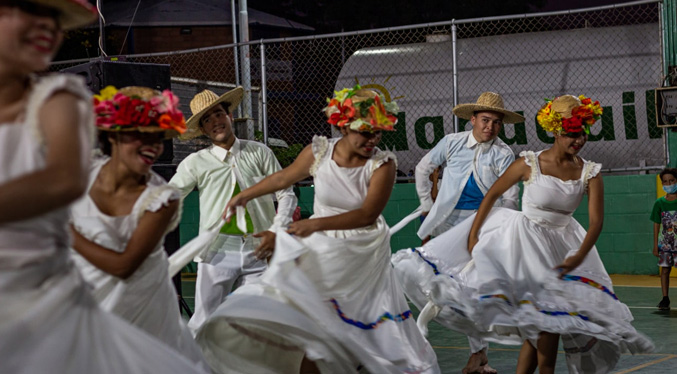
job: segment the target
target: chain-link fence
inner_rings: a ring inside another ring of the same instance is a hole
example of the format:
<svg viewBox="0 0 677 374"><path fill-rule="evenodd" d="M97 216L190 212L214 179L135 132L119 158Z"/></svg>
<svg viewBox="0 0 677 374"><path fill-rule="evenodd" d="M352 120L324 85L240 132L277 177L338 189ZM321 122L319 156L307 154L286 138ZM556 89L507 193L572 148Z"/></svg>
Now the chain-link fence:
<svg viewBox="0 0 677 374"><path fill-rule="evenodd" d="M456 124L451 110L455 103L474 102L482 91L495 91L503 96L506 108L524 113L525 123L505 125L499 135L515 152L544 149L554 140L536 124L535 115L545 99L564 94L583 94L601 102L604 108L603 118L594 126L582 156L603 163L606 172L635 172L661 168L668 163L664 131L657 127L653 89L661 85L663 74L659 1L639 1L634 3L576 11L453 21L378 30L318 36L248 42L251 86L255 87L252 114L255 124L279 145L308 144L315 134L332 135L322 110L333 90L358 84L379 90L389 100L397 100L401 110L395 132L384 134L381 147L395 151L399 160L400 176L404 177L445 134L471 128L463 119ZM185 87L184 105L197 90L212 87L220 93L236 81L232 45L190 51L129 56L126 61L170 64L174 87ZM54 65L59 70L66 65ZM252 136L245 128L242 133Z"/></svg>

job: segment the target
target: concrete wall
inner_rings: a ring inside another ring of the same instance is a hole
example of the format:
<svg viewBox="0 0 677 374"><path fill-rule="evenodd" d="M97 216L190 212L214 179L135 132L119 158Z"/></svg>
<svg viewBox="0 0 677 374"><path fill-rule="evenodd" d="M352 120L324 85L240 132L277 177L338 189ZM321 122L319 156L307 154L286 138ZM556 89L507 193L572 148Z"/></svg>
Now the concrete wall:
<svg viewBox="0 0 677 374"><path fill-rule="evenodd" d="M608 272L616 274L657 274L656 258L651 254L653 242L653 225L648 219L656 197L656 175L604 176L605 194L605 219L603 231L597 243L597 248ZM416 208L419 204L413 183L396 184L388 204L383 213L389 225L393 225ZM184 201L183 215L180 227L181 241L182 245L198 233L199 210L197 192L193 192ZM420 239L415 235L420 223L415 219L392 238L391 245L394 250L420 245ZM301 187L300 192L299 205L304 216L312 215L313 197L313 187ZM585 228L588 224L587 199L585 198L574 216Z"/></svg>

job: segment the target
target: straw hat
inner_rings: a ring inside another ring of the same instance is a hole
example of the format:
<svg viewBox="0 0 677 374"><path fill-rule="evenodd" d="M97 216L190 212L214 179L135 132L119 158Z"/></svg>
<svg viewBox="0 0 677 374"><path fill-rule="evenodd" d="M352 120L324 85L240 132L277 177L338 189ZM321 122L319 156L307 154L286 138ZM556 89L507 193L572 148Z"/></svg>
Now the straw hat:
<svg viewBox="0 0 677 374"><path fill-rule="evenodd" d="M60 27L64 30L72 29L87 25L94 22L97 18L98 14L96 8L90 4L87 0L28 0L20 2L24 2L37 4L51 8L57 9L59 12L58 20L59 18Z"/></svg>
<svg viewBox="0 0 677 374"><path fill-rule="evenodd" d="M564 95L559 97L558 97L552 101L551 109L556 112L560 114L564 118L572 118L572 110L582 105L581 100L573 95Z"/></svg>
<svg viewBox="0 0 677 374"><path fill-rule="evenodd" d="M200 126L200 120L205 113L221 103L229 103L228 112L232 114L235 109L242 100L244 91L242 87L239 86L219 96L211 90L205 90L197 94L190 102L190 108L193 115L186 121L187 131L179 137L181 140L188 140L201 135Z"/></svg>
<svg viewBox="0 0 677 374"><path fill-rule="evenodd" d="M475 112L488 111L498 112L504 114L503 123L517 123L524 122L525 118L519 114L505 109L502 97L498 94L493 92L484 92L479 97L476 103L459 104L453 108L453 112L457 117L470 120Z"/></svg>

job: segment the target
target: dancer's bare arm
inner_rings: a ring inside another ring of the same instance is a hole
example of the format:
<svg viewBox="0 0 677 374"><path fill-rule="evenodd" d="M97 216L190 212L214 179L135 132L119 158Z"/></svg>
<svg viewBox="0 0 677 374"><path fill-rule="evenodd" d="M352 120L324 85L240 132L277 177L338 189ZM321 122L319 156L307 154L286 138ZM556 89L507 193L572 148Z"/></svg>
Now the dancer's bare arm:
<svg viewBox="0 0 677 374"><path fill-rule="evenodd" d="M71 230L73 237L72 247L93 265L105 272L123 279L130 277L153 251L162 239L172 219L177 212L179 205L179 200L174 200L155 212L146 211L141 218L124 251L120 253L91 242L71 226Z"/></svg>
<svg viewBox="0 0 677 374"><path fill-rule="evenodd" d="M248 188L231 198L224 211L223 216L230 210L233 214L237 206L245 206L247 202L260 196L268 194L290 187L295 183L309 177L310 175L310 169L315 159L312 152L312 145L307 145L292 164L285 168L267 177L255 185Z"/></svg>
<svg viewBox="0 0 677 374"><path fill-rule="evenodd" d="M82 100L72 94L65 92L60 92L55 94L45 102L39 113L38 119L42 136L46 146L45 167L41 170L25 175L0 186L0 223L22 220L31 218L68 205L84 193L86 186L86 176L87 172L82 162L82 145L79 135L79 126L93 126L93 124L82 124L81 112L83 104Z"/></svg>
<svg viewBox="0 0 677 374"><path fill-rule="evenodd" d="M602 178L600 174L590 179L588 183L588 202L589 224L586 236L576 254L569 257L561 264L555 268L560 270L560 276L564 275L570 272L580 265L595 244L602 230L603 224L604 209L603 184Z"/></svg>
<svg viewBox="0 0 677 374"><path fill-rule="evenodd" d="M373 224L382 212L385 207L393 189L396 173L395 162L391 160L386 162L373 173L365 200L360 208L341 214L329 217L315 218L298 221L293 223L289 226L288 233L303 237L307 236L317 231L330 230L345 230L363 227Z"/></svg>
<svg viewBox="0 0 677 374"><path fill-rule="evenodd" d="M510 188L520 181L528 180L531 170L523 158L519 158L499 177L489 190L483 199L475 218L468 237L468 250L471 252L478 240L480 230L487 216L498 198L506 192Z"/></svg>

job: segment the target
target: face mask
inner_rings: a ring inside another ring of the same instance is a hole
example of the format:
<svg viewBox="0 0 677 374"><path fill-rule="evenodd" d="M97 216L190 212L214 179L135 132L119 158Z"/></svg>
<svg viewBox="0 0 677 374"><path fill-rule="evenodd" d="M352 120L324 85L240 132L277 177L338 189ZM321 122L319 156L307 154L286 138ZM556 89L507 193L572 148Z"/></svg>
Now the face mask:
<svg viewBox="0 0 677 374"><path fill-rule="evenodd" d="M673 194L677 193L677 184L675 184L671 185L663 186L663 190L668 194Z"/></svg>

